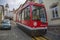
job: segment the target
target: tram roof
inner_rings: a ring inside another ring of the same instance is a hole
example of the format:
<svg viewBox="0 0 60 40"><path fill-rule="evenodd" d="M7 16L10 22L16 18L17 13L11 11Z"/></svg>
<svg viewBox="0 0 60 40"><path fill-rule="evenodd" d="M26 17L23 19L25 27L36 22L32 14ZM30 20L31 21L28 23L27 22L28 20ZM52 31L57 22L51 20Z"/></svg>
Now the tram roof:
<svg viewBox="0 0 60 40"><path fill-rule="evenodd" d="M44 5L42 4L37 3L33 2L29 2L25 3L22 7L23 8L20 8L19 12L28 6L32 5L44 7Z"/></svg>
<svg viewBox="0 0 60 40"><path fill-rule="evenodd" d="M28 6L32 5L44 7L44 5L42 4L32 2L28 2L24 5L23 6L21 9L23 9L27 7Z"/></svg>

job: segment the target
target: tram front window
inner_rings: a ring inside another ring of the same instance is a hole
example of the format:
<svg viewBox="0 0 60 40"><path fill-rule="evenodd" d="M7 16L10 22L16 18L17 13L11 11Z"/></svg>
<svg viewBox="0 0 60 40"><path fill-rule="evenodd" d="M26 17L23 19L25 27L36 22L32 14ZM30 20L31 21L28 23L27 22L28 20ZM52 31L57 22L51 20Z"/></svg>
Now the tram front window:
<svg viewBox="0 0 60 40"><path fill-rule="evenodd" d="M40 11L39 7L33 6L32 7L32 14L33 18L31 19L36 20L40 20L39 11Z"/></svg>
<svg viewBox="0 0 60 40"><path fill-rule="evenodd" d="M41 20L42 22L46 22L46 18L45 9L42 7L36 6L32 6L32 20Z"/></svg>

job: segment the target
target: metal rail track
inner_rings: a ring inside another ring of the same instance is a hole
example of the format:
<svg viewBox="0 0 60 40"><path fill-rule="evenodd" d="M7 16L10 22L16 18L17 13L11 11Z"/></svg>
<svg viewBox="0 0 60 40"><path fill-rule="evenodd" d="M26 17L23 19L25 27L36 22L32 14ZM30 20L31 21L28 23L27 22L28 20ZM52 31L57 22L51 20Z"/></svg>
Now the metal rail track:
<svg viewBox="0 0 60 40"><path fill-rule="evenodd" d="M42 36L38 36L36 37L32 37L32 40L48 40L46 37Z"/></svg>

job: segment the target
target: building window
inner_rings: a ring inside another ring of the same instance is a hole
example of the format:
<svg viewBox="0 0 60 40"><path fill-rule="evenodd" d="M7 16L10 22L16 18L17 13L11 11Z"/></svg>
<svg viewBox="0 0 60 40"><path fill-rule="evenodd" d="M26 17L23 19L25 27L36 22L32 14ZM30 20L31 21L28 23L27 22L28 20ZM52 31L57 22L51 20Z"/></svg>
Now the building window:
<svg viewBox="0 0 60 40"><path fill-rule="evenodd" d="M57 7L58 6L52 8L52 14L53 18L58 18L59 17Z"/></svg>

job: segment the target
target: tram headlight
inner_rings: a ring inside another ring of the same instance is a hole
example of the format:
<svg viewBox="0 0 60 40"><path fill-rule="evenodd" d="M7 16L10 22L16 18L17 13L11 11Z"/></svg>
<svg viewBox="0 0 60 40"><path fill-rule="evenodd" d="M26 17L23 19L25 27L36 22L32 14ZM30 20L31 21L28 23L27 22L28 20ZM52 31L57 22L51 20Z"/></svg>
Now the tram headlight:
<svg viewBox="0 0 60 40"><path fill-rule="evenodd" d="M33 22L35 23L32 25L37 26L37 22Z"/></svg>

